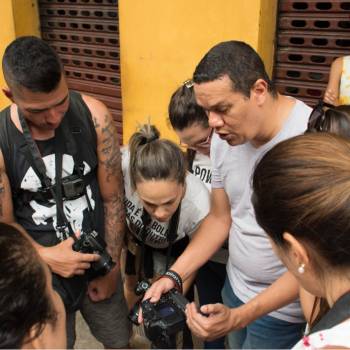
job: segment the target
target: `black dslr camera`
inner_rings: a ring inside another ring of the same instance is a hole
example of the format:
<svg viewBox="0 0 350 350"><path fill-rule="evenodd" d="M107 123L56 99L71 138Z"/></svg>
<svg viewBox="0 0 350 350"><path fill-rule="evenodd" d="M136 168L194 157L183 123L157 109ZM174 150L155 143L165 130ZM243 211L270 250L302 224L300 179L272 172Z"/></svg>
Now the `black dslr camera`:
<svg viewBox="0 0 350 350"><path fill-rule="evenodd" d="M175 289L171 289L170 291L162 295L159 301L155 303L152 303L148 300L136 303L128 318L134 323L138 325L137 319L139 307L143 308L142 309L145 333L147 337L152 343L153 348L176 348L176 334L184 329L186 322L186 317L184 312L188 301L182 294ZM143 294L151 286L147 281L140 281L135 289L135 293L139 295Z"/></svg>
<svg viewBox="0 0 350 350"><path fill-rule="evenodd" d="M97 277L106 275L115 265L111 257L108 253L106 249L106 245L105 241L101 238L97 232L93 230L92 232L82 233L78 240L73 244L73 250L83 253L96 254L100 255L100 259L97 261L91 263L91 267L86 272L89 280L92 280Z"/></svg>

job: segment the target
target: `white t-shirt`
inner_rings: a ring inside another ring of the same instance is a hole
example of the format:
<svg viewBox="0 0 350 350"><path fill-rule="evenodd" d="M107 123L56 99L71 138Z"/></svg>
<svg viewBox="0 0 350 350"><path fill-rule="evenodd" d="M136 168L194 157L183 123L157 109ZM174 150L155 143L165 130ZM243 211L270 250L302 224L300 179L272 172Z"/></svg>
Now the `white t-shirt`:
<svg viewBox="0 0 350 350"><path fill-rule="evenodd" d="M252 191L251 184L251 176L255 165L265 152L281 141L304 132L306 128L311 108L299 100L295 100L295 104L290 114L279 133L266 144L258 148L253 147L251 143L231 147L227 142L222 140L214 133L211 146L211 157L213 168L212 188L224 188L230 200L232 223L229 238L229 260L227 266L227 273L232 289L239 299L246 303L253 298L280 277L286 270L281 262L273 252L271 245L266 234L256 221L253 206L251 202ZM290 322L301 322L303 318L299 302L295 302L270 314L272 316Z"/></svg>
<svg viewBox="0 0 350 350"><path fill-rule="evenodd" d="M196 152L192 165L192 173L197 177L205 184L209 191L211 191L212 168L212 166L210 158L202 153Z"/></svg>
<svg viewBox="0 0 350 350"><path fill-rule="evenodd" d="M210 193L200 179L189 173L186 175L186 192L181 202L181 209L179 219L177 241L186 235L191 236L199 224L208 213L210 204ZM129 169L129 152L127 147L123 147L121 152L122 154L122 168L124 179L126 216L128 228L136 238L141 239L142 223L141 217L143 211L143 207L136 191L132 191L130 184ZM169 222L164 223L152 219L148 226L146 239L145 243L150 246L156 248L165 248L168 246L167 235Z"/></svg>
<svg viewBox="0 0 350 350"><path fill-rule="evenodd" d="M210 158L202 153L196 152L195 157L193 161L192 168L192 173L203 182L209 191L211 191L212 170L212 166ZM222 264L226 264L228 259L228 251L227 247L220 249L212 256L210 260Z"/></svg>
<svg viewBox="0 0 350 350"><path fill-rule="evenodd" d="M350 319L349 319L329 329L319 331L307 336L305 336L291 349L300 350L304 349L307 350L311 350L324 348L340 347L350 348Z"/></svg>

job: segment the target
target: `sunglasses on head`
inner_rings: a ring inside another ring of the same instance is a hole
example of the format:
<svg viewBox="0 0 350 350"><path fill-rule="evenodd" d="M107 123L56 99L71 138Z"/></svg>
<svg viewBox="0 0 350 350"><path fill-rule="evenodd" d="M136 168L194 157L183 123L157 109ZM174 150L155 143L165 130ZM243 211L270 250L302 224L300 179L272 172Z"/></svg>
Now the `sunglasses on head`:
<svg viewBox="0 0 350 350"><path fill-rule="evenodd" d="M330 109L328 108L332 108L336 107L332 105L323 101L324 100L319 100L318 104L316 105L310 114L309 118L308 125L306 132L318 132L327 130L325 126L325 112L326 112L325 108Z"/></svg>

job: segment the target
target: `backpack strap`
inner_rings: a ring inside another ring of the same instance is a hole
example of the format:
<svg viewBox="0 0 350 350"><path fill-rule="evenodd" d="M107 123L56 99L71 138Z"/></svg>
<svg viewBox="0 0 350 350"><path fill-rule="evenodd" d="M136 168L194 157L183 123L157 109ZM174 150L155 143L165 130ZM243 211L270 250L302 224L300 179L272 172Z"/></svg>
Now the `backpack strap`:
<svg viewBox="0 0 350 350"><path fill-rule="evenodd" d="M10 119L10 107L8 107L0 113L0 148L3 154L4 161L6 166L7 160L7 155L9 155L11 150L9 139L8 122L9 117Z"/></svg>

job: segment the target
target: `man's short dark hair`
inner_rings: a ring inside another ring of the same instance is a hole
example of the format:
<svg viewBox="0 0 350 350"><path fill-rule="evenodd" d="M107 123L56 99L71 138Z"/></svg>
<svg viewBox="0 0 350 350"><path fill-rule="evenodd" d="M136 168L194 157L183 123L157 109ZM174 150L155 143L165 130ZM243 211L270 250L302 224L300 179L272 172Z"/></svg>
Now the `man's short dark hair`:
<svg viewBox="0 0 350 350"><path fill-rule="evenodd" d="M263 61L254 49L246 43L239 41L226 41L218 44L209 50L197 66L193 76L193 81L198 84L215 80L227 75L232 82L233 90L241 93L248 97L250 96L250 91L254 84L258 79L262 79L267 82L269 92L276 97L276 91L273 83L266 72Z"/></svg>
<svg viewBox="0 0 350 350"><path fill-rule="evenodd" d="M33 92L41 92L48 93L56 89L61 79L62 73L62 65L57 54L46 42L39 38L32 36L24 36L16 39L6 48L3 59L2 65L3 71L6 81L10 88L23 87Z"/></svg>

